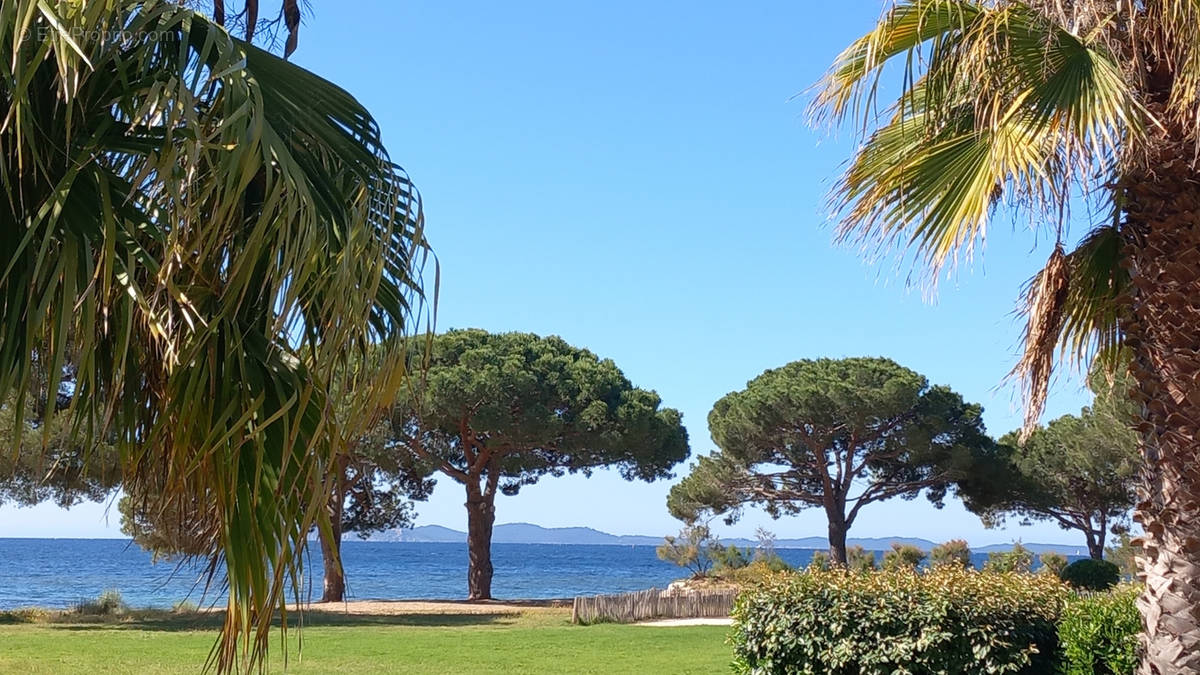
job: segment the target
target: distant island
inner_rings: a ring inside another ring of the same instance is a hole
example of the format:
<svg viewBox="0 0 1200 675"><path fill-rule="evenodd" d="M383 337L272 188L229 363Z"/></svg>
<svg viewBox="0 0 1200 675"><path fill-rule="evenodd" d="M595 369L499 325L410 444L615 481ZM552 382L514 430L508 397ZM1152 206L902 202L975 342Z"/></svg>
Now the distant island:
<svg viewBox="0 0 1200 675"><path fill-rule="evenodd" d="M495 525L492 541L499 544L609 545L657 545L662 543L663 537L643 535L616 535L585 527L548 528L529 523L510 523ZM466 543L466 532L437 525L425 525L409 529L394 529L372 535L367 541L384 542L435 543ZM893 543L912 545L928 552L937 543L922 538L902 537L883 537L879 538L851 538L847 540L849 546L862 546L865 550L878 551L889 550ZM795 539L778 539L775 543L776 548L797 549L826 549L829 541L823 537L806 537ZM1034 553L1053 552L1071 556L1087 555L1086 547L1056 544L1021 543ZM1011 542L971 548L976 553L1006 551L1012 548ZM757 546L757 541L744 538L722 539L723 544L745 547Z"/></svg>

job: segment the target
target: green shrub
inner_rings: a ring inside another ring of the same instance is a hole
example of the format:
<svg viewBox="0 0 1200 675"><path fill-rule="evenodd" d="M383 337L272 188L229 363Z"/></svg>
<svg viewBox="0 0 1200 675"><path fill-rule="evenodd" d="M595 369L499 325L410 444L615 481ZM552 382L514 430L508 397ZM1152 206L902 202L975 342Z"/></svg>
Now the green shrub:
<svg viewBox="0 0 1200 675"><path fill-rule="evenodd" d="M1120 568L1115 564L1105 560L1083 559L1074 562L1064 568L1061 573L1060 578L1076 589L1102 591L1115 587L1120 579Z"/></svg>
<svg viewBox="0 0 1200 675"><path fill-rule="evenodd" d="M1031 571L1033 563L1033 553L1018 542L1016 542L1010 551L990 553L984 565L984 570L1000 573L1027 573Z"/></svg>
<svg viewBox="0 0 1200 675"><path fill-rule="evenodd" d="M1041 565L1039 569L1040 573L1052 574L1055 576L1060 576L1063 570L1068 565L1068 560L1066 556L1056 552L1045 552L1038 555L1038 559Z"/></svg>
<svg viewBox="0 0 1200 675"><path fill-rule="evenodd" d="M713 566L712 554L714 547L721 546L706 525L692 523L682 528L678 536L666 536L663 543L656 550L657 557L664 561L673 563L692 571L692 577L697 579L706 577Z"/></svg>
<svg viewBox="0 0 1200 675"><path fill-rule="evenodd" d="M1045 575L984 573L944 564L922 574L906 570L861 574L840 570L821 571L813 569L741 595L734 608L735 669L743 673L802 675L861 675L957 673L1008 673L1037 674L1053 672L1058 633L1055 624L1071 592L1062 582Z"/></svg>
<svg viewBox="0 0 1200 675"><path fill-rule="evenodd" d="M771 571L778 572L783 572L792 571L793 569L785 560L776 553L772 551L769 555L767 554L762 555L757 554L752 564L762 564L767 566Z"/></svg>
<svg viewBox="0 0 1200 675"><path fill-rule="evenodd" d="M893 543L890 551L885 552L882 565L884 569L905 569L914 570L920 567L927 557L926 553L916 546Z"/></svg>
<svg viewBox="0 0 1200 675"><path fill-rule="evenodd" d="M858 572L869 572L877 569L875 552L865 550L860 544L846 549L848 569ZM814 551L809 561L808 569L829 570L834 566L828 553L824 551Z"/></svg>
<svg viewBox="0 0 1200 675"><path fill-rule="evenodd" d="M709 556L712 562L712 570L720 577L721 573L742 568L748 565L752 558L752 552L743 550L734 545L724 545L717 543L712 543L709 549Z"/></svg>
<svg viewBox="0 0 1200 675"><path fill-rule="evenodd" d="M930 566L949 565L954 565L964 568L972 567L971 552L966 541L959 539L945 542L934 547L930 553Z"/></svg>
<svg viewBox="0 0 1200 675"><path fill-rule="evenodd" d="M847 556L847 565L850 570L860 572L869 572L877 569L875 552L866 550L860 545L855 546L847 548L846 552Z"/></svg>
<svg viewBox="0 0 1200 675"><path fill-rule="evenodd" d="M97 598L90 600L80 600L75 607L75 612L82 615L103 616L122 614L128 609L123 600L121 593L113 588L102 592Z"/></svg>
<svg viewBox="0 0 1200 675"><path fill-rule="evenodd" d="M1059 625L1059 637L1064 675L1132 675L1138 663L1139 637L1142 626L1136 604L1139 588L1132 586L1123 586L1111 592L1076 598L1068 603Z"/></svg>
<svg viewBox="0 0 1200 675"><path fill-rule="evenodd" d="M742 587L751 587L777 581L791 572L785 563L784 569L777 568L767 560L756 560L742 567L723 571L717 575L721 580Z"/></svg>
<svg viewBox="0 0 1200 675"><path fill-rule="evenodd" d="M1141 550L1141 546L1136 544L1127 532L1122 532L1116 542L1105 549L1105 558L1117 565L1124 580L1131 580L1136 579L1138 571L1136 559Z"/></svg>

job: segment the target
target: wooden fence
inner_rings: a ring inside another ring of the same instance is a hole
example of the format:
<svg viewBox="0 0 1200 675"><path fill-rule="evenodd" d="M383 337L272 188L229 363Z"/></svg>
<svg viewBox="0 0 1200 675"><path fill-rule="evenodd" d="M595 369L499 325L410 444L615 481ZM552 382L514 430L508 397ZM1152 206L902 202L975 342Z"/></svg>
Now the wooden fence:
<svg viewBox="0 0 1200 675"><path fill-rule="evenodd" d="M628 623L657 618L691 618L728 617L738 594L737 590L720 590L689 592L664 595L660 588L621 594L574 597L571 622L585 624L600 622Z"/></svg>

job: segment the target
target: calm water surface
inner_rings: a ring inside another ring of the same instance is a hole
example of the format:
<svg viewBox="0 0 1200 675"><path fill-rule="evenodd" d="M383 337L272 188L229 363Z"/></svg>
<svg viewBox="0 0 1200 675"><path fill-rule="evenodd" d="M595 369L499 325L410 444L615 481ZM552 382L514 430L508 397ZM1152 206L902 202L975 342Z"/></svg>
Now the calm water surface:
<svg viewBox="0 0 1200 675"><path fill-rule="evenodd" d="M169 607L182 599L201 603L203 567L178 567L172 563L153 564L150 555L125 539L0 539L0 610L29 605L66 608L109 589L119 590L128 604L137 607ZM556 598L662 587L685 574L679 567L657 560L654 546L495 544L492 551L495 570L493 593L497 599ZM350 599L440 599L465 597L467 554L465 543L383 543L353 541L344 542L343 555ZM305 571L310 585L315 581L314 599L319 596L321 563L318 547L314 546ZM781 549L777 552L791 565L807 565L813 551L809 549ZM205 602L222 600L216 589Z"/></svg>

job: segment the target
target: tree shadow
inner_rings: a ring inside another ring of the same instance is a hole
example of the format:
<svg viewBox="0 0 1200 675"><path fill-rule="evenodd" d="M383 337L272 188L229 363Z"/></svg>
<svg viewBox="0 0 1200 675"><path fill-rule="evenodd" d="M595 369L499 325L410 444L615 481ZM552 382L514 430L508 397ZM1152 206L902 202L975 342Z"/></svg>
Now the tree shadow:
<svg viewBox="0 0 1200 675"><path fill-rule="evenodd" d="M292 612L288 615L288 628L305 627L365 627L369 626L420 627L442 627L497 626L513 625L520 621L521 614L510 612L467 613L417 613L386 615L380 614L358 614L309 610L304 612L302 619ZM33 622L21 624L57 630L72 631L127 630L175 632L220 630L224 619L224 611L186 613L137 613L123 616L97 617L66 615L50 622ZM278 617L273 621L277 627L280 623Z"/></svg>

